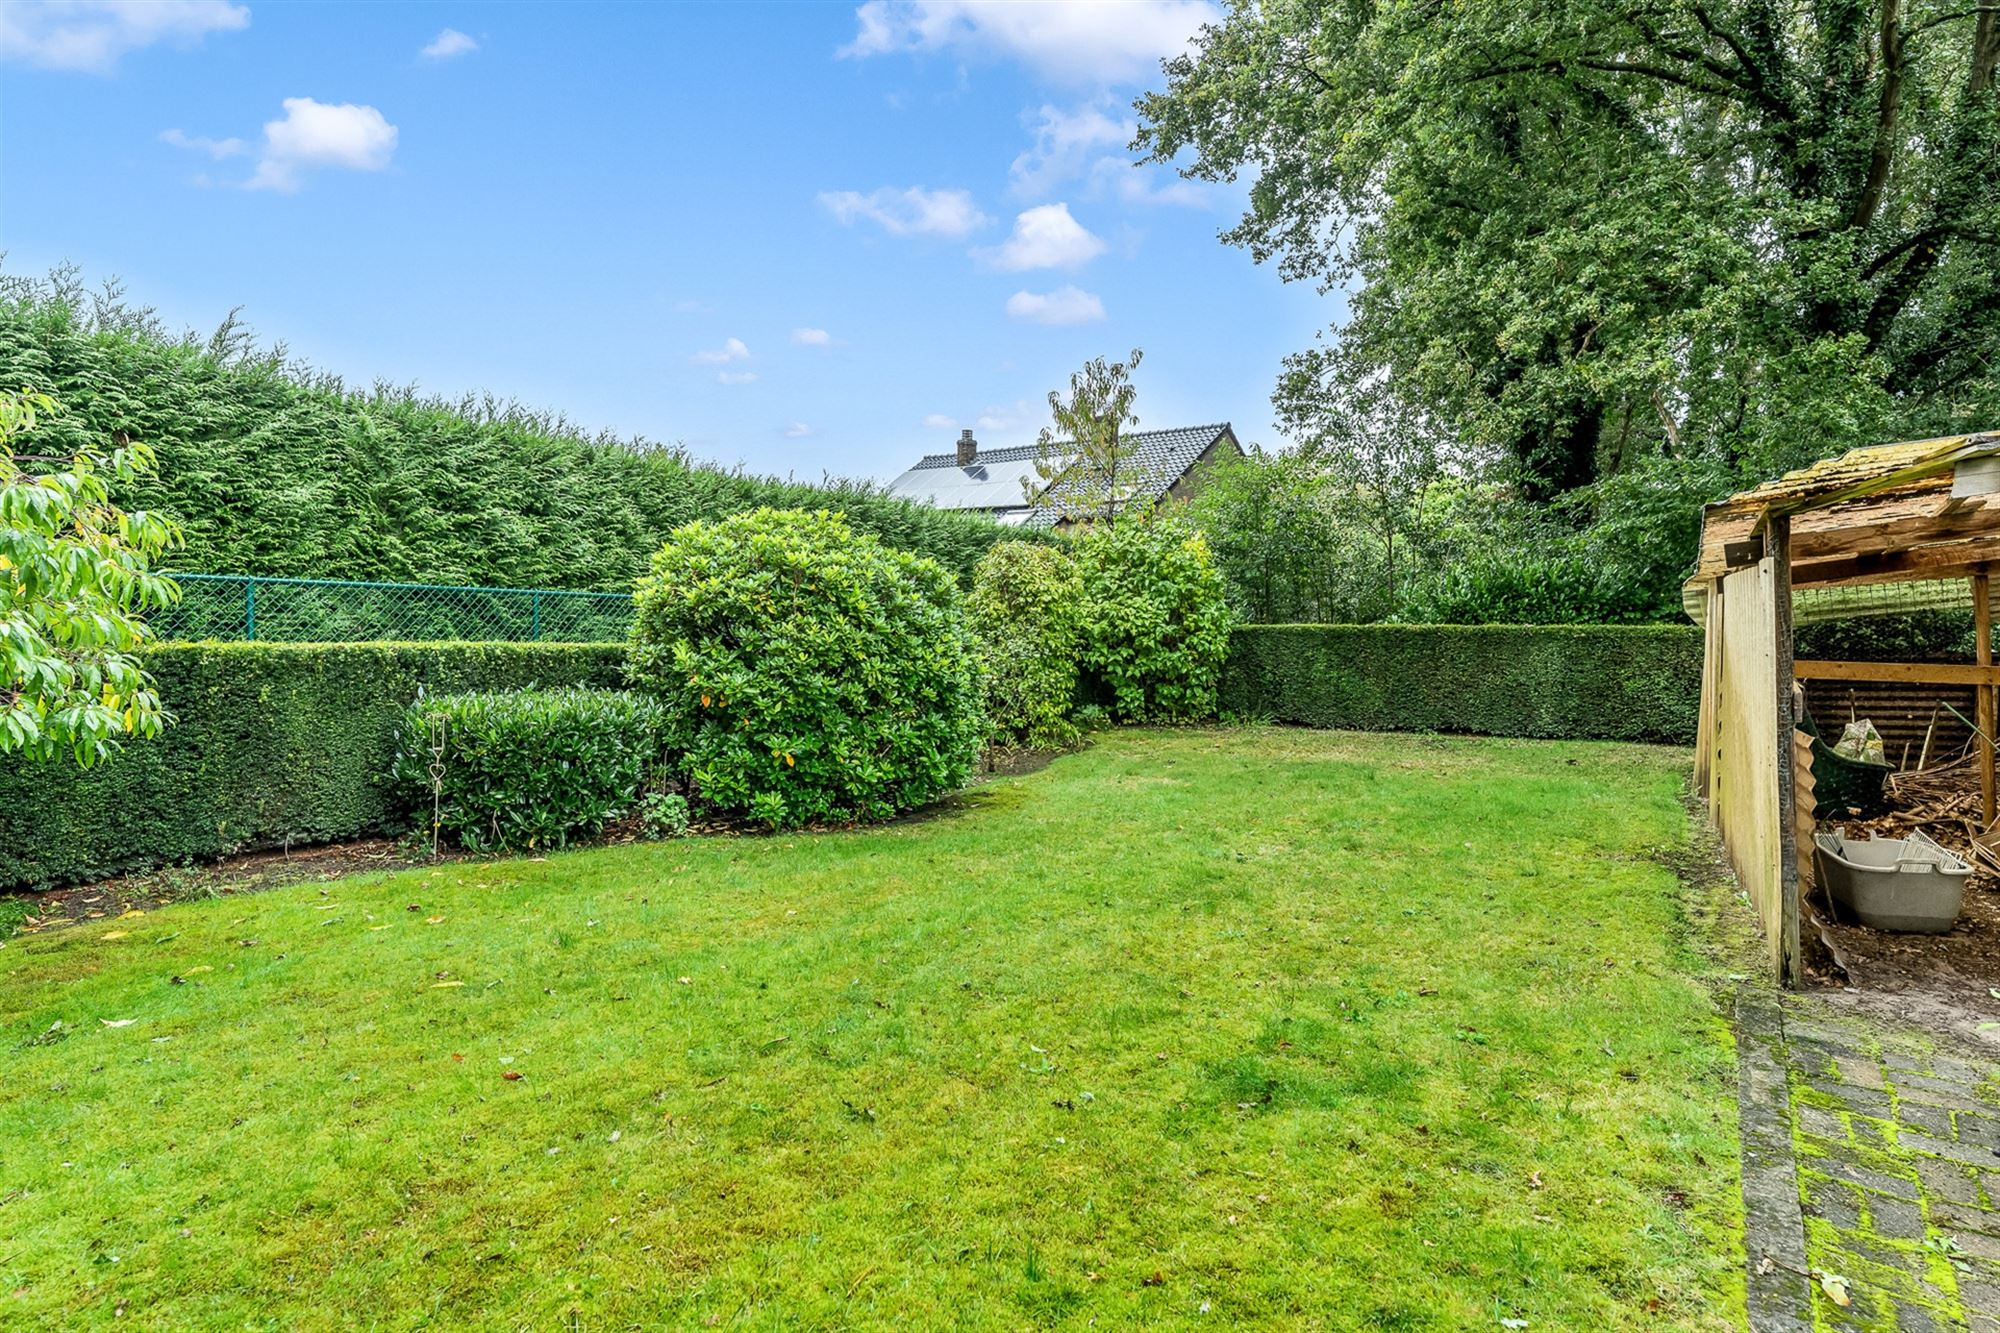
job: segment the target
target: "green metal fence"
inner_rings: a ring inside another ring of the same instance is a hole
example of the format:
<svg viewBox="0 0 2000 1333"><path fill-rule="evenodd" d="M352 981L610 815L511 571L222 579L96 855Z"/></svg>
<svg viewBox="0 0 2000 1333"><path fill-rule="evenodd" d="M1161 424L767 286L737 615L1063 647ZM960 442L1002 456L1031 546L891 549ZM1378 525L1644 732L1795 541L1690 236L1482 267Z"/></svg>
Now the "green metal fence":
<svg viewBox="0 0 2000 1333"><path fill-rule="evenodd" d="M176 573L182 600L149 619L156 637L168 640L237 639L306 642L402 641L615 641L629 637L634 604L630 594Z"/></svg>

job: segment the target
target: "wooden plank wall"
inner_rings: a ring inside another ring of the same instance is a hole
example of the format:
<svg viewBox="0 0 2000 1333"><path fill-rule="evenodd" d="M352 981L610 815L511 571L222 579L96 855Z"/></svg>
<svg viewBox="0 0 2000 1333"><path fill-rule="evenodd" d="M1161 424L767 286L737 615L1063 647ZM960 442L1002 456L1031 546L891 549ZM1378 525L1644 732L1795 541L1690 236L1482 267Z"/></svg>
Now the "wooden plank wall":
<svg viewBox="0 0 2000 1333"><path fill-rule="evenodd" d="M1715 671L1714 750L1710 774L1711 811L1740 882L1759 918L1774 976L1788 985L1797 979L1798 909L1788 865L1790 792L1781 788L1791 771L1789 744L1780 757L1780 624L1776 597L1784 576L1771 555L1758 564L1722 578L1718 615L1711 614L1711 632L1718 646L1708 659ZM1790 661L1785 661L1782 688L1790 696Z"/></svg>

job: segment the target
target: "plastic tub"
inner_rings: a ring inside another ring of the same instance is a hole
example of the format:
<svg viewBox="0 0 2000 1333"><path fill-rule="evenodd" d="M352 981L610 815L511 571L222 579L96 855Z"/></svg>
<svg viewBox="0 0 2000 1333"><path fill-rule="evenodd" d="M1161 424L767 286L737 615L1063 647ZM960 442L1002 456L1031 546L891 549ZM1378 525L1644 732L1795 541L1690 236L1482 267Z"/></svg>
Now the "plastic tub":
<svg viewBox="0 0 2000 1333"><path fill-rule="evenodd" d="M1898 932L1943 933L1951 929L1961 909L1965 885L1972 867L1918 830L1907 839L1848 840L1843 830L1816 833L1817 863L1821 880L1838 909L1874 929Z"/></svg>

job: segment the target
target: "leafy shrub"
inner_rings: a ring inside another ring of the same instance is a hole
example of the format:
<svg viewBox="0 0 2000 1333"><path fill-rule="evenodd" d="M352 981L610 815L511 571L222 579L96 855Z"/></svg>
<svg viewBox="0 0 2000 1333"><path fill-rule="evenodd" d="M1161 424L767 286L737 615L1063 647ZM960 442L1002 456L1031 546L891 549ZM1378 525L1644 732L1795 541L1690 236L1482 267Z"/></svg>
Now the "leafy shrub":
<svg viewBox="0 0 2000 1333"><path fill-rule="evenodd" d="M440 835L473 850L564 846L572 835L593 833L632 808L661 755L663 712L654 700L629 692L581 688L438 696L418 700L406 713L391 774L421 826L435 819Z"/></svg>
<svg viewBox="0 0 2000 1333"><path fill-rule="evenodd" d="M655 789L644 793L639 803L638 812L643 833L650 840L670 840L685 836L689 830L690 816L688 804L684 796Z"/></svg>
<svg viewBox="0 0 2000 1333"><path fill-rule="evenodd" d="M1079 540L1077 561L1084 589L1083 663L1110 692L1114 713L1123 721L1194 720L1215 714L1217 681L1228 648L1231 620L1223 583L1204 537L1181 518L1167 514L1094 527Z"/></svg>
<svg viewBox="0 0 2000 1333"><path fill-rule="evenodd" d="M891 549L827 511L764 510L683 526L657 553L637 593L637 618L629 668L633 683L661 700L668 748L677 753L697 806L750 816L776 829L813 822L878 819L926 802L963 784L984 731L979 672L954 580L937 562Z"/></svg>
<svg viewBox="0 0 2000 1333"><path fill-rule="evenodd" d="M1079 734L1071 716L1076 704L1083 585L1074 560L1066 551L1050 546L1009 541L994 546L976 567L967 607L984 666L986 708L994 741L1043 747L1066 745Z"/></svg>

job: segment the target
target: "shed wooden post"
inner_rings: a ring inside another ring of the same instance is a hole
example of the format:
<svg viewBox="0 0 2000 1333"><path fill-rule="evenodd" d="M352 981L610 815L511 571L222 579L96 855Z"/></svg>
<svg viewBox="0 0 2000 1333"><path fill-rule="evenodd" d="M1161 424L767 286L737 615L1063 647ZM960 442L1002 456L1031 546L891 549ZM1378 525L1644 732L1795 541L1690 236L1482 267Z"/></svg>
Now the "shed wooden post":
<svg viewBox="0 0 2000 1333"><path fill-rule="evenodd" d="M1772 626L1775 660L1777 803L1778 874L1775 889L1778 899L1777 969L1781 986L1796 988L1802 979L1800 940L1801 912L1794 763L1795 696L1789 516L1776 516L1769 520L1766 544L1772 572Z"/></svg>
<svg viewBox="0 0 2000 1333"><path fill-rule="evenodd" d="M1995 815L1996 788L1994 735L1995 729L1995 689L1989 682L1977 686L1976 705L1981 785L1981 831L1991 828ZM1975 617L1976 663L1984 668L1993 664L1990 594L1990 577L1987 567L1983 566L1971 577Z"/></svg>

